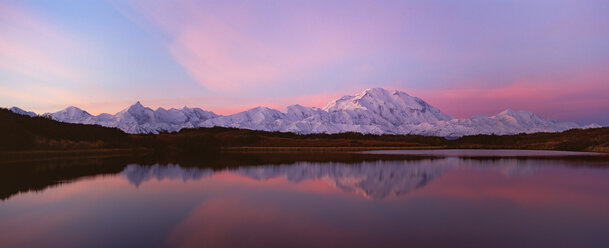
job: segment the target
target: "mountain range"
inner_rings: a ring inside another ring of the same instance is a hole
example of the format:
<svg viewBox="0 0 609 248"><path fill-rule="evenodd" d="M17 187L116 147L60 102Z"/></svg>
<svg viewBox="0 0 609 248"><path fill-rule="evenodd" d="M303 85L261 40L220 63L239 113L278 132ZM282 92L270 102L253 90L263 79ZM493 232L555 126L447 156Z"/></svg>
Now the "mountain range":
<svg viewBox="0 0 609 248"><path fill-rule="evenodd" d="M301 134L354 132L376 134L412 134L432 136L453 137L480 134L508 134L546 132L559 132L570 129L601 127L596 124L583 126L570 122L560 122L543 118L537 114L527 111L506 110L493 116L477 116L469 119L451 117L417 97L411 96L404 92L379 88L372 88L355 95L345 96L331 102L323 108L307 107L299 105L288 106L285 112L265 107L259 107L234 114L223 116L198 108L167 109L161 108L154 110L144 106L138 102L128 108L113 115L105 113L98 115L92 115L82 109L72 106L54 113L46 113L42 115L61 122L91 124L118 128L128 133L158 133L163 131L174 132L184 128L209 127L219 126L268 131L292 132ZM35 113L13 107L10 111L35 117Z"/></svg>

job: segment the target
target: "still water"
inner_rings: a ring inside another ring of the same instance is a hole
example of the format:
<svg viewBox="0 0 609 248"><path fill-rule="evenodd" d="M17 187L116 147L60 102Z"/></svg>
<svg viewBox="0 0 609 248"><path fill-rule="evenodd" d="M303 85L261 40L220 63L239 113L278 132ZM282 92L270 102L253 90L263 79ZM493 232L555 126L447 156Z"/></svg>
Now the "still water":
<svg viewBox="0 0 609 248"><path fill-rule="evenodd" d="M2 199L0 203L0 247L609 247L609 161L601 159L562 158L517 158L496 156L491 159L460 156L453 151L446 151L447 157L433 150L434 157L377 159L361 157L346 159L306 160L267 163L262 159L248 165L246 161L224 166L199 164L108 162L79 165L64 163L24 165L3 165Z"/></svg>

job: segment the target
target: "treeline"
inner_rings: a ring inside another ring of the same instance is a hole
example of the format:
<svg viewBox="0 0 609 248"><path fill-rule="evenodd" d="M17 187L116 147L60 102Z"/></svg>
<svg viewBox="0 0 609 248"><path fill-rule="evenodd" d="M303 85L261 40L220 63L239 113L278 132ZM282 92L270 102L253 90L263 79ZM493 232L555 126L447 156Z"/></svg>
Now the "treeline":
<svg viewBox="0 0 609 248"><path fill-rule="evenodd" d="M526 149L549 150L609 152L609 128L581 129L573 129L558 133L542 133L506 135L480 135L466 136L451 140L440 137L413 135L379 135L355 133L325 134L310 134L302 135L292 133L257 131L242 129L216 127L212 128L184 129L179 132L170 134L161 134L169 139L184 136L184 137L201 135L209 137L223 147L353 147L364 147L368 148L381 147L425 148L466 149Z"/></svg>
<svg viewBox="0 0 609 248"><path fill-rule="evenodd" d="M211 152L219 150L220 144L213 137L203 134L197 134L188 136L172 135L168 137L161 135L134 135L128 134L117 128L111 128L95 125L76 124L59 122L46 117L31 117L14 113L7 109L0 109L0 151L26 151L30 150L43 151L85 151L92 150L145 149L156 153L177 152Z"/></svg>
<svg viewBox="0 0 609 248"><path fill-rule="evenodd" d="M573 129L558 133L539 133L527 134L505 135L481 135L465 136L455 140L451 147L458 148L467 148L506 149L526 149L549 150L578 151L603 152L609 153L609 127L604 128L584 129Z"/></svg>
<svg viewBox="0 0 609 248"><path fill-rule="evenodd" d="M299 134L288 132L273 132L221 127L206 128L183 129L176 133L168 134L159 134L162 136L177 137L181 136L204 135L212 136L224 147L248 146L291 147L328 147L343 146L345 147L356 146L443 146L447 145L447 140L441 137L437 137L414 135L386 135L364 134L352 132L333 134Z"/></svg>
<svg viewBox="0 0 609 248"><path fill-rule="evenodd" d="M31 117L14 113L7 109L0 109L0 150L23 150L46 149L91 149L127 147L129 138L127 134L116 128L109 128L96 125L73 124L58 122L49 118L41 117Z"/></svg>

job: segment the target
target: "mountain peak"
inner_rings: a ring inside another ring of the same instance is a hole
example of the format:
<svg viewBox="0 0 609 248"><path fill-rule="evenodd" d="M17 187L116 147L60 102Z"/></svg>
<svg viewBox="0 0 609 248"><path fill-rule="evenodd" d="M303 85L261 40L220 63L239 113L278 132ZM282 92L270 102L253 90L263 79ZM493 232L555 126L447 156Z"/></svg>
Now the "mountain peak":
<svg viewBox="0 0 609 248"><path fill-rule="evenodd" d="M369 88L356 95L356 98L362 98L367 96L377 98L382 97L401 96L410 96L410 95L402 91L394 90L389 90L384 88L378 87L374 87L376 88Z"/></svg>
<svg viewBox="0 0 609 248"><path fill-rule="evenodd" d="M90 114L86 111L74 106L70 105L63 110L65 112L70 116L93 116Z"/></svg>
<svg viewBox="0 0 609 248"><path fill-rule="evenodd" d="M33 112L29 111L26 111L20 108L13 106L15 107L10 108L9 110L14 113L22 115L24 115L32 117L37 116L37 114Z"/></svg>
<svg viewBox="0 0 609 248"><path fill-rule="evenodd" d="M286 107L286 109L287 111L292 110L297 110L301 111L306 110L320 110L319 108L315 107L307 107L300 104L294 104Z"/></svg>
<svg viewBox="0 0 609 248"><path fill-rule="evenodd" d="M24 112L26 111L22 109L15 106L12 107L8 110L10 110L14 112Z"/></svg>
<svg viewBox="0 0 609 248"><path fill-rule="evenodd" d="M511 115L509 116L516 114L516 111L513 110L508 108L509 109L507 109L503 111L496 115Z"/></svg>
<svg viewBox="0 0 609 248"><path fill-rule="evenodd" d="M54 113L48 113L43 115L46 116L50 116L54 119L59 121L72 122L72 120L76 121L80 121L88 119L93 116L86 111L74 106L69 106L64 109Z"/></svg>
<svg viewBox="0 0 609 248"><path fill-rule="evenodd" d="M137 111L139 112L143 111L148 108L144 106L139 102L141 101L137 101L136 103L130 106L127 110L129 112Z"/></svg>
<svg viewBox="0 0 609 248"><path fill-rule="evenodd" d="M358 94L353 96L345 96L339 99L333 101L326 106L324 110L329 112L346 111L363 111L367 112L378 117L377 119L382 119L395 125L429 122L435 122L443 120L450 120L452 118L419 98L411 96L403 92L395 90L389 90L382 88L369 88Z"/></svg>
<svg viewBox="0 0 609 248"><path fill-rule="evenodd" d="M368 88L361 92L360 94L367 94L365 93L374 94L386 94L391 92L391 90L388 90L384 88L379 87L375 87L373 88Z"/></svg>
<svg viewBox="0 0 609 248"><path fill-rule="evenodd" d="M63 110L77 111L75 110L80 111L85 111L75 106L71 105L67 107Z"/></svg>
<svg viewBox="0 0 609 248"><path fill-rule="evenodd" d="M380 105L384 105L388 103L403 102L408 101L416 105L420 104L412 101L407 98L414 98L403 92L395 90L389 90L379 87L369 88L355 95L345 96L331 102L322 109L329 112L333 111L363 109L370 109L371 106L374 110ZM406 105L401 107L407 107Z"/></svg>
<svg viewBox="0 0 609 248"><path fill-rule="evenodd" d="M495 116L503 116L520 117L537 117L541 118L540 116L532 112L524 110L518 110L506 109Z"/></svg>
<svg viewBox="0 0 609 248"><path fill-rule="evenodd" d="M258 106L251 109L245 111L245 112L250 113L274 113L272 114L278 113L282 113L278 110L267 107L262 106Z"/></svg>

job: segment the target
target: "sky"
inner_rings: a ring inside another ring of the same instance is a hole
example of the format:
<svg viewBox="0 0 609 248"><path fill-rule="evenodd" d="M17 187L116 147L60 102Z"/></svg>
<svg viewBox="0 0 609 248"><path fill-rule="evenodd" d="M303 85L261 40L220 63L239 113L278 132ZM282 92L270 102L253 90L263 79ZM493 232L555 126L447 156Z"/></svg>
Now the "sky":
<svg viewBox="0 0 609 248"><path fill-rule="evenodd" d="M352 0L233 1L229 0L208 1L58 0L53 1L1 0L0 5L0 107L15 106L40 113L57 111L71 105L80 107L93 114L117 112L138 101L149 107L198 107L221 114L230 114L258 106L282 109L291 104L320 107L343 95L352 95L372 86L400 90L421 98L451 116L468 118L479 114L492 115L507 109L528 110L556 120L609 125L609 0L538 0L534 1L484 0L439 1L433 0L366 1Z"/></svg>

